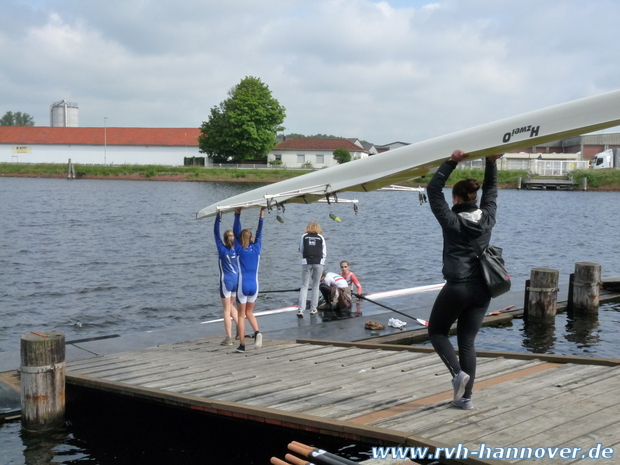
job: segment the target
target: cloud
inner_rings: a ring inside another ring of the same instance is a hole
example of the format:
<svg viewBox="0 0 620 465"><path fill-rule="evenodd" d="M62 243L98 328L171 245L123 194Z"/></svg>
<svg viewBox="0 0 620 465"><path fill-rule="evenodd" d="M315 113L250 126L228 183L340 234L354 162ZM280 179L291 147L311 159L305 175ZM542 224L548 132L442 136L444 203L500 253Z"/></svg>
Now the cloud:
<svg viewBox="0 0 620 465"><path fill-rule="evenodd" d="M415 142L516 114L619 88L618 39L614 22L620 8L613 0L586 2L571 0L472 1L332 0L270 0L262 3L251 0L170 2L163 0L110 1L56 0L9 0L0 22L0 112L21 111L33 115L38 126L49 124L49 104L64 99L79 104L80 126L102 126L105 116L110 126L169 127L197 127L208 117L210 108L227 98L227 91L247 75L259 77L287 109L286 132L323 133L360 138L380 144L396 140Z"/></svg>

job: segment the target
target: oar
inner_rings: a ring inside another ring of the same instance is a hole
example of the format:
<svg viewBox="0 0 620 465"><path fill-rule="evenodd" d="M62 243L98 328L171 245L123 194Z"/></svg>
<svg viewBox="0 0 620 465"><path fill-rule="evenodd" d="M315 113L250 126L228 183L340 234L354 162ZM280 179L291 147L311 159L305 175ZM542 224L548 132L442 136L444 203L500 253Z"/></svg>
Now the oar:
<svg viewBox="0 0 620 465"><path fill-rule="evenodd" d="M291 454L285 454L285 459L289 462L294 465L315 465L315 464L306 460L301 459Z"/></svg>
<svg viewBox="0 0 620 465"><path fill-rule="evenodd" d="M370 299L362 294L352 293L354 295L359 298L363 299L380 306L392 311L400 314L408 318L416 320L418 323L424 326L428 326L429 322L425 320L408 315L400 311Z"/></svg>
<svg viewBox="0 0 620 465"><path fill-rule="evenodd" d="M501 313L509 310L515 307L513 306L515 305L510 305L499 310L487 313L485 316L493 315L497 315Z"/></svg>
<svg viewBox="0 0 620 465"><path fill-rule="evenodd" d="M356 465L356 463L350 460L317 448L293 441L288 446L289 450L290 450L313 460L318 465ZM290 461L289 454L285 457Z"/></svg>
<svg viewBox="0 0 620 465"><path fill-rule="evenodd" d="M272 293L289 292L296 292L300 291L300 288L296 288L297 289L274 290L260 291L258 292L260 293Z"/></svg>

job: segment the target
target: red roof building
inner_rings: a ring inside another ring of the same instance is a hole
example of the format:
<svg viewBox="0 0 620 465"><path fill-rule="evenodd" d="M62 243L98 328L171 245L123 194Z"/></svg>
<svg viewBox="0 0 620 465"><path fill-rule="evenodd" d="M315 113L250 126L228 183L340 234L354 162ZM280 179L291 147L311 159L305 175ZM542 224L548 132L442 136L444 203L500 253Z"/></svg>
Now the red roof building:
<svg viewBox="0 0 620 465"><path fill-rule="evenodd" d="M349 151L352 160L369 157L368 151L347 139L298 138L293 138L282 141L268 154L268 163L273 164L280 164L288 168L322 168L336 165L337 163L333 157L333 153L336 149L343 148Z"/></svg>
<svg viewBox="0 0 620 465"><path fill-rule="evenodd" d="M205 156L198 151L199 128L127 128L105 127L30 127L0 126L0 162L41 163L66 163L70 157L74 163L91 164L150 164L183 165L184 157Z"/></svg>

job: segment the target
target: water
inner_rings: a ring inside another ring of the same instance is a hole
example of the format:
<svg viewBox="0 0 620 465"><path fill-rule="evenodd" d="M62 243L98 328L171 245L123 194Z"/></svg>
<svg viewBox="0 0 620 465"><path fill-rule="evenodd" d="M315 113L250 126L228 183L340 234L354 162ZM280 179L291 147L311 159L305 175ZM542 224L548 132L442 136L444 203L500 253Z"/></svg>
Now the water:
<svg viewBox="0 0 620 465"><path fill-rule="evenodd" d="M212 235L213 219L195 220L195 213L206 205L257 186L239 183L197 183L0 178L0 352L18 353L20 336L30 331L55 330L64 332L68 340L113 334L121 334L191 324L220 317L221 307L217 286L217 257ZM266 216L260 278L262 290L298 288L300 276L298 241L308 221L319 221L324 230L328 252L327 269L338 271L339 260L347 259L368 293L441 282L441 234L427 204L420 206L416 193L390 192L343 194L343 198L359 198L359 215L355 215L351 205L287 205L284 225L276 221L275 212ZM602 264L603 276L620 276L620 263L617 252L618 210L620 192L552 192L501 190L497 223L492 243L502 246L516 288L521 287L533 267L556 268L566 281L576 262L589 261ZM52 449L53 463L124 463L98 457L89 443L73 442L83 428L65 431ZM0 426L0 449L13 451L9 464L41 463L27 457L28 438L22 438L14 424ZM275 293L261 296L256 311L292 305L296 295ZM242 214L243 226L255 228L259 210L253 209ZM330 211L343 218L341 224L328 219ZM232 214L224 216L223 227L232 227Z"/></svg>
<svg viewBox="0 0 620 465"><path fill-rule="evenodd" d="M509 352L525 352L543 354L553 354L577 356L590 356L604 358L618 358L618 343L620 339L620 301L601 303L598 315L576 316L570 313L560 313L556 316L554 324L526 322L522 319L515 319L510 323L500 328L491 326L481 328L476 341L476 349ZM456 347L456 336L450 336L451 342ZM428 340L419 345L432 346Z"/></svg>

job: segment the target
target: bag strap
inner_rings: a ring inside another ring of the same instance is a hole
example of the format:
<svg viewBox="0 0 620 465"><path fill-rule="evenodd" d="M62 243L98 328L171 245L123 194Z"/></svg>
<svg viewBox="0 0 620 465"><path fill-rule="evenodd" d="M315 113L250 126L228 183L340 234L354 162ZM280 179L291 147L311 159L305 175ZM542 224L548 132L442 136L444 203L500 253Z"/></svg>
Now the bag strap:
<svg viewBox="0 0 620 465"><path fill-rule="evenodd" d="M483 253L483 251L478 241L474 239L470 238L470 243L478 257L481 257Z"/></svg>

